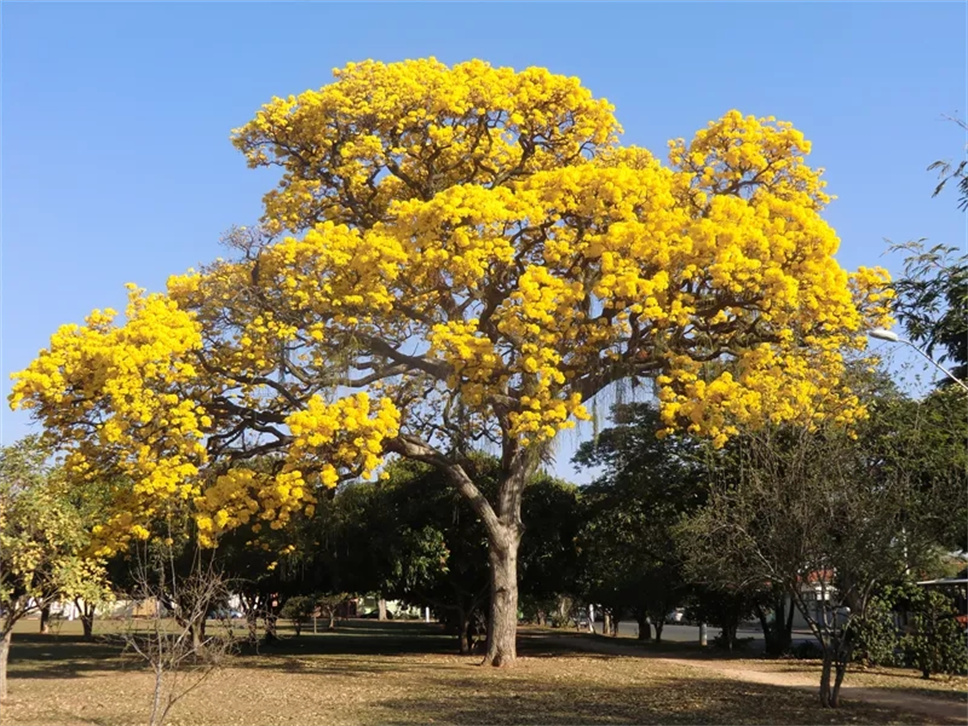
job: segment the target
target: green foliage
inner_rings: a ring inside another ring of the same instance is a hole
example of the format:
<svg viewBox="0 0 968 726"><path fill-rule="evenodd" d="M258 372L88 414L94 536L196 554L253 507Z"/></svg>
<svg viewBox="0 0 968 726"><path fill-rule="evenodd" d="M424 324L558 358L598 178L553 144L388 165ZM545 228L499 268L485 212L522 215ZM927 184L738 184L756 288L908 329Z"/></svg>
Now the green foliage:
<svg viewBox="0 0 968 726"><path fill-rule="evenodd" d="M641 634L649 617L652 623L661 624L666 613L682 601L686 588L682 562L678 549L676 527L683 516L700 505L704 496L695 444L688 439L678 437L658 438L655 433L664 427L655 408L647 404L616 405L612 417L618 425L602 432L597 441L582 444L574 459L579 465L604 467L605 473L583 491L582 500L583 524L577 538L580 554L579 581L583 595L587 600L599 603L619 616L624 611L631 611L639 622Z"/></svg>
<svg viewBox="0 0 968 726"><path fill-rule="evenodd" d="M316 598L310 595L298 595L288 598L284 603L280 612L280 616L284 618L300 624L304 623L311 619L317 607Z"/></svg>
<svg viewBox="0 0 968 726"><path fill-rule="evenodd" d="M90 523L68 485L59 476L59 471L48 463L49 454L36 436L29 436L11 445L0 448L0 608L3 612L3 633L7 632L18 619L32 610L41 608L58 598L81 597L92 602L98 602L107 596L102 563L88 553Z"/></svg>
<svg viewBox="0 0 968 726"><path fill-rule="evenodd" d="M931 357L940 350L939 361L951 363L951 373L962 381L968 379L968 256L956 247L937 245L925 250L922 241L893 246L891 249L905 249L909 254L905 260L904 275L892 283L895 291L894 311L912 342L921 345ZM944 377L938 385L948 385L952 381Z"/></svg>
<svg viewBox="0 0 968 726"><path fill-rule="evenodd" d="M960 614L951 598L938 590L925 588L912 604L915 608L909 630L900 641L907 664L920 670L926 679L932 674L945 674L968 675L968 645L965 628L955 617Z"/></svg>
<svg viewBox="0 0 968 726"><path fill-rule="evenodd" d="M869 666L896 666L903 665L903 658L899 650L900 638L894 615L893 600L889 592L872 597L863 616L851 619L851 631L853 639L853 661Z"/></svg>
<svg viewBox="0 0 968 726"><path fill-rule="evenodd" d="M557 606L561 596L575 596L578 561L575 539L580 526L579 491L577 487L544 474L531 477L522 494L522 509L526 527L518 554L519 588L521 600L552 602Z"/></svg>
<svg viewBox="0 0 968 726"><path fill-rule="evenodd" d="M377 592L385 597L431 608L462 637L462 648L470 648L469 635L483 619L489 591L488 537L484 524L440 469L411 460L400 460L386 467L387 479L376 483L355 483L340 490L333 501L331 514L315 535L322 544L315 558L315 581L330 580L332 589L361 593ZM521 599L553 599L574 581L574 533L577 527L577 488L544 475L529 478L522 495L522 516L527 524L518 555ZM496 492L501 472L500 462L491 457L473 453L463 464L486 497Z"/></svg>
<svg viewBox="0 0 968 726"><path fill-rule="evenodd" d="M939 182L931 196L938 196L949 181L955 181L958 191L958 208L962 211L968 211L968 159L963 159L956 164L941 160L934 162L929 166L927 170L937 170L939 174ZM968 132L968 125L964 120L957 118L948 118L964 130Z"/></svg>
<svg viewBox="0 0 968 726"><path fill-rule="evenodd" d="M721 632L716 641L716 645L729 650L742 646L743 641L736 636L739 625L753 616L756 606L765 603L766 595L763 589L750 587L735 591L727 589L698 585L691 587L691 604L686 610L689 620L706 623L720 628Z"/></svg>

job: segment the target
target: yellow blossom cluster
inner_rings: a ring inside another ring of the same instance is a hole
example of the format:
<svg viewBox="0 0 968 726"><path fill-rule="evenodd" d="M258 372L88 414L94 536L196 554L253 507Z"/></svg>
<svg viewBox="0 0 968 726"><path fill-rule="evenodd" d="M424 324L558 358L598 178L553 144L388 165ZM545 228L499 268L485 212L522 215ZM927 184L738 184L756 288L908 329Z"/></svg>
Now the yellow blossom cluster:
<svg viewBox="0 0 968 726"><path fill-rule="evenodd" d="M383 440L396 436L399 430L400 414L393 402L385 397L380 399L378 406L373 407L368 394L362 392L338 400L331 404L314 395L303 409L290 414L286 422L294 438L289 454L289 460L295 464L320 453L326 454L319 475L324 486L334 487L339 479L338 469L342 468L360 473L368 478L382 462Z"/></svg>
<svg viewBox="0 0 968 726"><path fill-rule="evenodd" d="M136 491L148 494L161 492L186 498L191 492L191 481L206 460L203 438L212 421L203 408L179 393L182 387L192 384L199 375L191 356L202 347L201 330L193 315L183 310L165 295L147 294L131 285L125 325L114 326L115 311L94 311L83 326L65 325L52 336L50 345L25 370L14 374L11 406L33 410L68 454L66 462L74 475L89 478L103 477L105 471L132 481Z"/></svg>
<svg viewBox="0 0 968 726"><path fill-rule="evenodd" d="M290 470L273 475L246 468L234 468L216 478L195 501L195 521L198 532L198 541L202 546L213 547L222 533L253 521L252 529L257 533L261 528L261 521L267 521L271 529L280 529L288 523L293 514L302 512L307 516L313 515L316 501L310 484L305 481L300 470Z"/></svg>
<svg viewBox="0 0 968 726"><path fill-rule="evenodd" d="M539 67L517 72L475 60L449 67L431 58L386 64L373 61L353 63L335 71L336 83L284 99L276 98L264 106L248 124L234 131L234 144L245 153L251 166L275 164L284 168L282 184L265 197L267 223L273 230L304 229L322 221L355 221L362 213L370 224L383 219L390 202L404 198L430 198L438 191L470 181L494 186L505 181L509 171L518 176L559 166L563 159L572 159L613 142L619 129L608 102L594 98L578 79L559 76Z"/></svg>

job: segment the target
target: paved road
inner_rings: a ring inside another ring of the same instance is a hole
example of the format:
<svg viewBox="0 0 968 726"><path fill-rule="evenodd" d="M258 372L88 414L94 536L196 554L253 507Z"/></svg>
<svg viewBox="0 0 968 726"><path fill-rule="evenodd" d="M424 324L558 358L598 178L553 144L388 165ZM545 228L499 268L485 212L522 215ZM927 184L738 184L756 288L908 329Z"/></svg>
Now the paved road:
<svg viewBox="0 0 968 726"><path fill-rule="evenodd" d="M699 627L695 625L686 625L666 624L663 629L662 638L669 641L678 642L699 641ZM736 634L738 638L753 638L752 646L763 649L763 635L761 629L757 626L741 626ZM634 621L620 621L618 631L620 636L633 637L638 636L638 624ZM805 641L814 642L814 636L807 630L794 630L793 635L794 645ZM713 627L707 627L707 637L710 642L721 633L721 629ZM602 622L595 622L595 629L597 633L602 633Z"/></svg>

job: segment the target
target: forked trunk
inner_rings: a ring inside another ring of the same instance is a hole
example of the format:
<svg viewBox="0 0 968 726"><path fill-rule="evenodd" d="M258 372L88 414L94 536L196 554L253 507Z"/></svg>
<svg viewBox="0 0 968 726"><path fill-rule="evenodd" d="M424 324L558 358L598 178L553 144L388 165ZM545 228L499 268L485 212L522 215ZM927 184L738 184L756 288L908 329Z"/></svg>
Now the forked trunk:
<svg viewBox="0 0 968 726"><path fill-rule="evenodd" d="M829 651L825 650L823 656L823 668L820 672L820 705L826 708L831 708L830 697L830 672L833 659Z"/></svg>
<svg viewBox="0 0 968 726"><path fill-rule="evenodd" d="M12 630L9 630L2 635L0 642L0 701L4 700L7 696L7 667L9 651L12 635Z"/></svg>
<svg viewBox="0 0 968 726"><path fill-rule="evenodd" d="M500 531L491 536L489 556L490 574L490 617L488 623L487 654L484 662L498 667L512 665L516 658L516 637L518 602L517 557L520 540L520 535L516 527L503 526Z"/></svg>
<svg viewBox="0 0 968 726"><path fill-rule="evenodd" d="M847 667L847 663L837 661L835 668L835 679L831 694L831 707L835 708L839 706L839 695L846 671Z"/></svg>
<svg viewBox="0 0 968 726"><path fill-rule="evenodd" d="M96 611L96 605L83 600L80 598L75 598L74 603L79 613L83 629L83 636L86 640L90 640L93 636L93 624Z"/></svg>

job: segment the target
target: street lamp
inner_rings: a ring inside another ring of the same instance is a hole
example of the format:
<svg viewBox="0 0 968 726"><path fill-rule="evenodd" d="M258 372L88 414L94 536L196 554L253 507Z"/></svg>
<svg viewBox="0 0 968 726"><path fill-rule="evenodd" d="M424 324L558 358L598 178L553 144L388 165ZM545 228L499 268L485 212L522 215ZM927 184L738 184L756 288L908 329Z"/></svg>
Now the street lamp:
<svg viewBox="0 0 968 726"><path fill-rule="evenodd" d="M968 386L911 341L901 338L895 333L889 330L882 328L876 328L868 331L868 335L873 338L893 343L899 343L907 345L911 347L938 369L950 378L963 389L968 391Z"/></svg>

